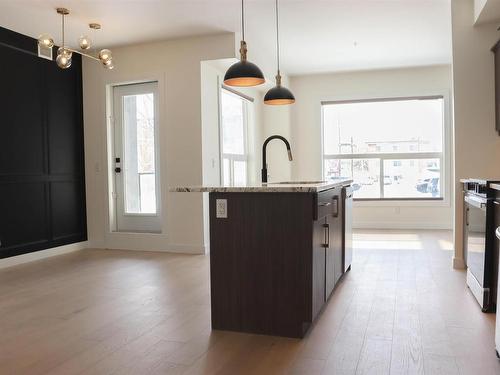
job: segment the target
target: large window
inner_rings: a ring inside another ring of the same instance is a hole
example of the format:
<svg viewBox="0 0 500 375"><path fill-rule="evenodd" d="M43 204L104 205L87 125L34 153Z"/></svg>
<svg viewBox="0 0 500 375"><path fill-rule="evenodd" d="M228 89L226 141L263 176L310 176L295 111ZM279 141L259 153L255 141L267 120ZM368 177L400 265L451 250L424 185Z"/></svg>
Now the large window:
<svg viewBox="0 0 500 375"><path fill-rule="evenodd" d="M221 89L221 149L222 155L221 159L222 163L221 167L223 184L227 186L245 186L247 183L247 167L248 163L247 146L247 125L248 101L244 98L232 93L225 89Z"/></svg>
<svg viewBox="0 0 500 375"><path fill-rule="evenodd" d="M354 181L354 197L358 199L441 199L443 195L443 154L444 114L442 97L428 97L424 98L375 100L345 102L322 102L323 136L323 170L325 179L334 179L340 177L351 177Z"/></svg>

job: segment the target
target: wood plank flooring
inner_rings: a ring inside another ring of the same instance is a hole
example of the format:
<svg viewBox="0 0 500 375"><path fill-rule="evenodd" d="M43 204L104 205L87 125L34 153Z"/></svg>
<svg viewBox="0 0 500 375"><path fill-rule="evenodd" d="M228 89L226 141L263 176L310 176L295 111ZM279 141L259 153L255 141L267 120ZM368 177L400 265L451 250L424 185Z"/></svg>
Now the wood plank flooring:
<svg viewBox="0 0 500 375"><path fill-rule="evenodd" d="M0 270L0 374L270 374L435 374L488 375L500 374L500 365L494 353L494 314L483 314L465 285L465 272L451 269L452 234L446 231L364 231L355 231L354 240L355 251L353 266L336 290L317 323L305 339L299 340L210 330L209 280L208 257L170 254L104 250L88 250Z"/></svg>

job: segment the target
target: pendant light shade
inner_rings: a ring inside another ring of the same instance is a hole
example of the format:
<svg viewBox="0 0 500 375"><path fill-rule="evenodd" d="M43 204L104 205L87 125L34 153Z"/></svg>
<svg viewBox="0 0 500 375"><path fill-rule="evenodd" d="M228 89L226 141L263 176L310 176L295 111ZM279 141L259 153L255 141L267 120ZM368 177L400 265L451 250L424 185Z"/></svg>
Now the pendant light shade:
<svg viewBox="0 0 500 375"><path fill-rule="evenodd" d="M279 36L279 21L278 4L278 0L275 0L276 14L276 35L277 57L277 65L276 86L269 90L266 94L264 98L264 103L268 105L286 105L295 103L295 98L291 91L287 88L281 85L280 63Z"/></svg>
<svg viewBox="0 0 500 375"><path fill-rule="evenodd" d="M252 63L247 60L247 46L245 41L244 24L244 0L241 1L242 16L242 40L240 44L240 61L232 65L226 72L223 83L229 86L246 87L259 85L264 83L265 81L264 75L258 66Z"/></svg>
<svg viewBox="0 0 500 375"><path fill-rule="evenodd" d="M278 84L267 92L264 98L264 103L270 105L286 105L295 103L295 98L292 92L287 88L281 85L281 81L281 76L276 76L276 81L280 83Z"/></svg>

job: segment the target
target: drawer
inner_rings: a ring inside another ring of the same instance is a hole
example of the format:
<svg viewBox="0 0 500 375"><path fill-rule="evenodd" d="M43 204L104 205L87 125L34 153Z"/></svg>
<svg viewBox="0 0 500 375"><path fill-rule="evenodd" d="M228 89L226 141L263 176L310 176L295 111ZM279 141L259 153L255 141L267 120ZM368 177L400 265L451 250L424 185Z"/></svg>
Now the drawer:
<svg viewBox="0 0 500 375"><path fill-rule="evenodd" d="M336 188L321 192L317 194L317 201L314 220L320 219L326 216L331 215L337 217L339 213L339 202L341 190L340 188Z"/></svg>

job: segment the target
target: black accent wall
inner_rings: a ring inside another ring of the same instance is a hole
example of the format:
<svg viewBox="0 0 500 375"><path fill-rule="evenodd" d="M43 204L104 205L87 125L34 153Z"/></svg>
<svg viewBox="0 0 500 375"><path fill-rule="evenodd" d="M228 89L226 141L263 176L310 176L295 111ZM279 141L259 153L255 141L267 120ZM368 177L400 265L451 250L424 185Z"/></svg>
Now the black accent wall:
<svg viewBox="0 0 500 375"><path fill-rule="evenodd" d="M85 195L83 125L81 57L74 53L72 66L65 70L58 68L55 62L37 57L37 40L0 27L0 258L7 257L87 240Z"/></svg>

